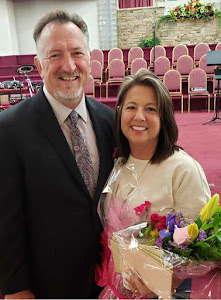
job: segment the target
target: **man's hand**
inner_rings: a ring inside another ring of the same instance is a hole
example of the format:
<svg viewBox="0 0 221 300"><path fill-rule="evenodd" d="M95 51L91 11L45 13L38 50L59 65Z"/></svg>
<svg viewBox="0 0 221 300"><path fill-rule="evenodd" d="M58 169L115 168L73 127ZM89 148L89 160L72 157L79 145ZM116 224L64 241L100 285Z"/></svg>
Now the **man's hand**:
<svg viewBox="0 0 221 300"><path fill-rule="evenodd" d="M9 294L5 295L5 299L35 299L35 297L33 293L32 294L30 290L24 290L17 293L11 294Z"/></svg>

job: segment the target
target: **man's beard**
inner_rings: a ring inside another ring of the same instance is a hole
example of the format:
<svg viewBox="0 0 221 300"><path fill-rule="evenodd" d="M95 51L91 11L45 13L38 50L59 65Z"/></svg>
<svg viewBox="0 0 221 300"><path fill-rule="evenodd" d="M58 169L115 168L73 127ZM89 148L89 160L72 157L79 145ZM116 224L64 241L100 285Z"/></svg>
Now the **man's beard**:
<svg viewBox="0 0 221 300"><path fill-rule="evenodd" d="M83 93L83 88L81 87L76 91L74 92L64 93L59 89L58 89L54 92L55 98L55 99L59 99L59 101L66 102L70 102L75 103L79 101L81 96Z"/></svg>

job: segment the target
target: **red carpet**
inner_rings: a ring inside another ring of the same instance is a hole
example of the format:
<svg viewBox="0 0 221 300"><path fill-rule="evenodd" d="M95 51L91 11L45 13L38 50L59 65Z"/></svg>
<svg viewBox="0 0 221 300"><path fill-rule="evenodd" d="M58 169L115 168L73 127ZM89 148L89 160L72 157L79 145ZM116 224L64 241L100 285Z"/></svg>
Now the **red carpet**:
<svg viewBox="0 0 221 300"><path fill-rule="evenodd" d="M179 129L179 134L178 145L182 146L187 153L189 154L201 164L206 174L208 182L210 185L212 195L215 193L219 193L221 198L221 120L216 120L205 125L201 124L209 120L214 116L213 112L209 113L205 112L194 112L186 113L175 112L176 119ZM218 116L221 117L221 114Z"/></svg>

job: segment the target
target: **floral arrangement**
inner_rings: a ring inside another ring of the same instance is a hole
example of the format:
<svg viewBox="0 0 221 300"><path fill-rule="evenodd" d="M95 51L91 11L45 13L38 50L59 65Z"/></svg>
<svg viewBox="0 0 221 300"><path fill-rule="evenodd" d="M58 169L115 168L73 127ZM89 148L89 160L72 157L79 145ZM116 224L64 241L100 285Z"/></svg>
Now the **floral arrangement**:
<svg viewBox="0 0 221 300"><path fill-rule="evenodd" d="M176 253L189 259L199 261L221 261L221 207L219 203L219 195L215 194L208 202L201 211L195 222L191 224L187 224L183 215L181 212L175 215L168 213L167 217L154 214L149 215L151 206L151 203L147 201L143 204L135 208L135 213L143 219L144 218L148 219L148 225L140 230L138 234L138 238L145 239L148 245L155 245L171 252Z"/></svg>
<svg viewBox="0 0 221 300"><path fill-rule="evenodd" d="M200 1L196 0L192 0L187 4L180 4L182 5L176 7L172 10L171 10L169 15L161 17L158 22L158 26L162 21L176 21L193 20L206 19L210 20L216 18L216 17L221 18L221 14L214 5L213 3L204 3Z"/></svg>

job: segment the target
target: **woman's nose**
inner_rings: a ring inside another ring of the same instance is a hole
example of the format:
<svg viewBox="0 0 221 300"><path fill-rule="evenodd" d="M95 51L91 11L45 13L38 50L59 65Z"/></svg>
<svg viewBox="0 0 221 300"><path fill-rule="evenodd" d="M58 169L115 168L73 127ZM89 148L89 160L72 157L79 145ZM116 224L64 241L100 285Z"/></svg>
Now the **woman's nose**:
<svg viewBox="0 0 221 300"><path fill-rule="evenodd" d="M140 120L145 121L145 119L144 112L141 110L137 110L136 114L134 118L136 120Z"/></svg>

